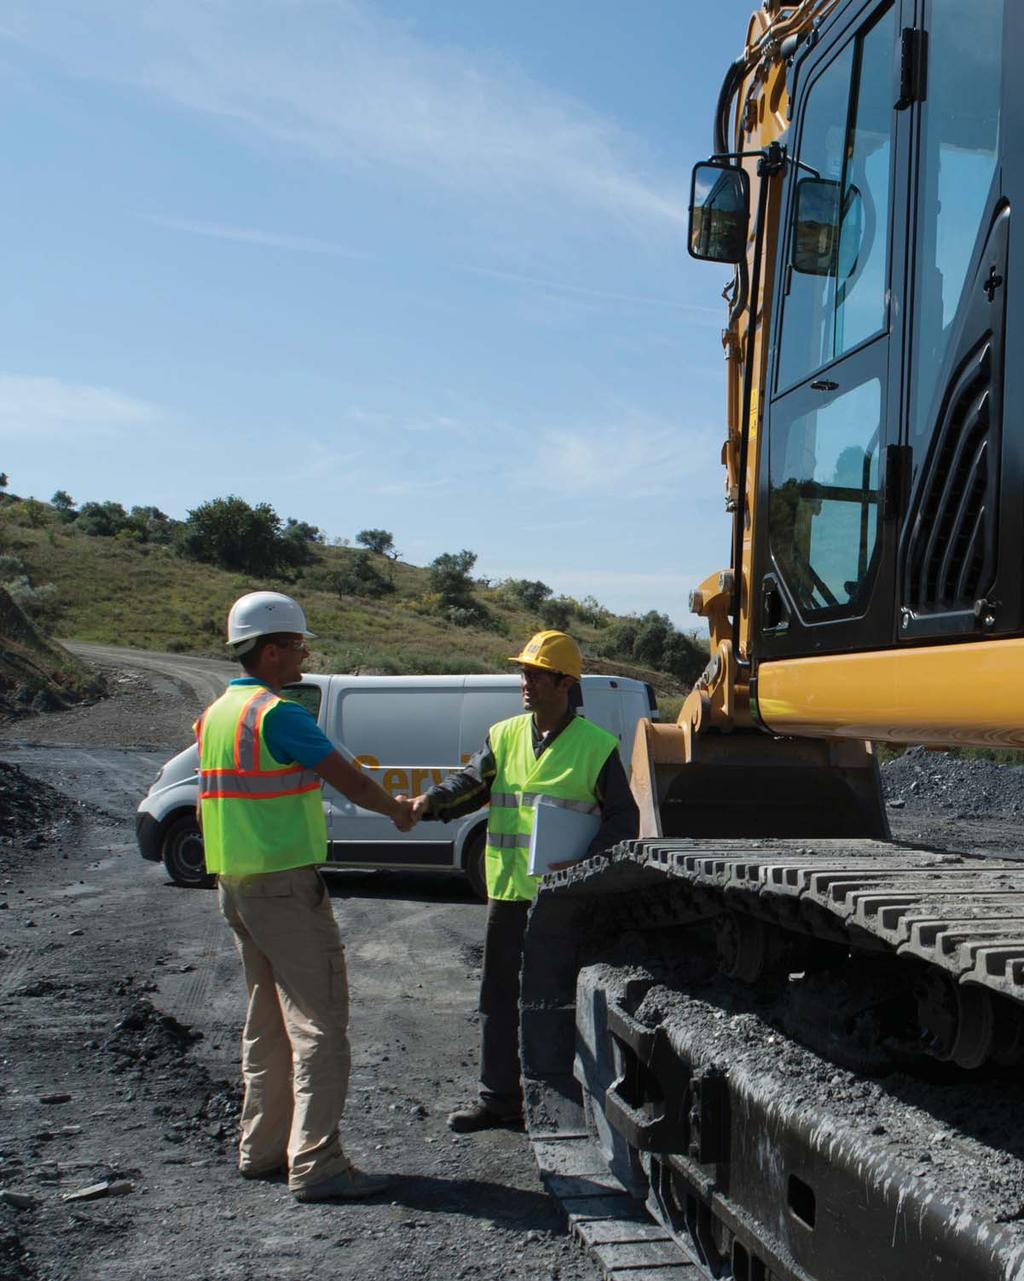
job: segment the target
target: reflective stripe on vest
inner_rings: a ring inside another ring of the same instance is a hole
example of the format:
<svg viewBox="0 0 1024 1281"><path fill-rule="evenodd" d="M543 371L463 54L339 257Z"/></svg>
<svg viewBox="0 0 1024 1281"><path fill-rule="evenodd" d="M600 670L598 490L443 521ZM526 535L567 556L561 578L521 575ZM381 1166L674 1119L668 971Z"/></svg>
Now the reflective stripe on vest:
<svg viewBox="0 0 1024 1281"><path fill-rule="evenodd" d="M268 689L258 688L246 704L238 721L234 737L233 768L200 769L200 799L226 798L243 799L261 799L299 794L319 788L319 776L299 765L277 767L271 770L260 769L262 724L265 714L281 700ZM205 712L197 733L202 762L202 727L206 717Z"/></svg>
<svg viewBox="0 0 1024 1281"><path fill-rule="evenodd" d="M538 757L533 752L532 717L528 714L495 724L489 733L497 770L491 789L485 859L488 897L503 900L528 900L533 898L539 878L528 875L528 852L536 804L540 798L566 808L587 813L600 813L595 790L596 781L611 752L617 749L617 740L606 731L579 717L569 724Z"/></svg>
<svg viewBox="0 0 1024 1281"><path fill-rule="evenodd" d="M596 802L576 801L546 795L542 793L531 792L515 793L496 793L492 790L489 803L500 808L534 808L541 796L545 795L547 803L565 809L588 814L600 814L600 807Z"/></svg>
<svg viewBox="0 0 1024 1281"><path fill-rule="evenodd" d="M205 712L195 728L200 751L200 797L207 869L220 874L249 875L320 863L326 858L326 828L318 774L297 764L280 764L270 753L263 734L264 717L282 700L264 686L232 685Z"/></svg>

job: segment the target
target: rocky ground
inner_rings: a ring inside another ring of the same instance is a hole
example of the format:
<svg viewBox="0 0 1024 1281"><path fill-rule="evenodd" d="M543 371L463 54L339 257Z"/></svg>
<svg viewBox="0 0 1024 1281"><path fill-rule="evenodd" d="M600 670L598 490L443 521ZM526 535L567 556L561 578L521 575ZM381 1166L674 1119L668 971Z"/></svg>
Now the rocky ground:
<svg viewBox="0 0 1024 1281"><path fill-rule="evenodd" d="M238 963L211 893L173 888L159 868L139 860L132 831L133 806L164 759L183 744L215 670L184 674L102 660L112 696L103 703L0 726L0 1200L0 1281L70 1281L199 1278L394 1278L595 1281L600 1272L567 1235L558 1211L539 1184L525 1138L510 1132L460 1138L447 1131L444 1114L473 1091L483 910L459 883L428 877L342 873L331 878L335 908L346 940L353 997L353 1080L344 1138L359 1164L396 1174L388 1197L356 1205L298 1206L280 1183L245 1183L234 1173L233 1146L238 1106L237 1037L244 995ZM1019 851L1024 771L912 750L882 769L895 835L899 840L1012 855ZM877 1088L835 1071L833 1081L851 1090L877 1110Z"/></svg>
<svg viewBox="0 0 1024 1281"><path fill-rule="evenodd" d="M180 890L138 856L133 835L133 805L192 720L195 690L109 669L114 696L104 704L19 722L0 742L0 1277L7 1281L148 1281L334 1277L596 1281L598 1269L569 1237L560 1213L539 1182L525 1136L510 1131L458 1138L446 1129L445 1114L473 1094L483 910L460 880L341 872L329 878L347 952L352 993L353 1074L344 1138L359 1165L395 1174L392 1190L382 1199L350 1205L299 1206L280 1183L246 1183L235 1174L238 1032L245 999L239 964L211 892Z"/></svg>

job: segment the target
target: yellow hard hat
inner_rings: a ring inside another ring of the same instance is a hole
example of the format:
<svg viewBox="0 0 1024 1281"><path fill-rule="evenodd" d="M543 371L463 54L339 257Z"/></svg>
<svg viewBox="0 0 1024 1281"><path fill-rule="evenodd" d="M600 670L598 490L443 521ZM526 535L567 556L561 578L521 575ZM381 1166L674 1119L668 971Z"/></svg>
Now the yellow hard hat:
<svg viewBox="0 0 1024 1281"><path fill-rule="evenodd" d="M564 674L579 680L582 674L582 655L576 642L564 632L548 630L536 633L526 644L520 654L510 657L509 661L545 669Z"/></svg>

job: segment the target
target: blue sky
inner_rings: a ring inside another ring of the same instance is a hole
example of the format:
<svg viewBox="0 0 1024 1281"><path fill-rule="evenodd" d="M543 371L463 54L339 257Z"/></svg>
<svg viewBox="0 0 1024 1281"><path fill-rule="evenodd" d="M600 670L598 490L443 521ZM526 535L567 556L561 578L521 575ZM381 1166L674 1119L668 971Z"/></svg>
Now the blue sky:
<svg viewBox="0 0 1024 1281"><path fill-rule="evenodd" d="M727 64L740 52L753 0L516 0L7 0L0 14L0 239L6 304L0 311L0 464L18 493L157 505L178 518L202 500L234 492L348 538L366 526L390 529L404 558L423 565L444 550L474 549L481 575L541 578L557 591L594 596L620 612L660 609L688 627L687 590L729 560L720 451L724 430L722 270L686 258L685 225L690 166L710 150L712 108Z"/></svg>

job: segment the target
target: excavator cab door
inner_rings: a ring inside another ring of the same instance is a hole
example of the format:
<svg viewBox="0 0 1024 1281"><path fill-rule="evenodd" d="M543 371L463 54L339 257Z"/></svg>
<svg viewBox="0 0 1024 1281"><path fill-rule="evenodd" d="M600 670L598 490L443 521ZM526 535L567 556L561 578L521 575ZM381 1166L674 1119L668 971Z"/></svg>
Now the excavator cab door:
<svg viewBox="0 0 1024 1281"><path fill-rule="evenodd" d="M977 638L1019 630L1021 619L1020 545L1024 503L1024 445L1002 433L1004 377L1016 384L1018 373L1004 369L1005 336L1017 311L1009 302L1012 184L1024 181L1023 167L999 164L1014 122L1024 121L1004 68L1024 53L1024 17L1008 0L897 0L847 9L849 17L828 28L801 68L794 102L795 150L780 241L765 427L761 435L752 609L758 657L769 659L882 648L932 639Z"/></svg>
<svg viewBox="0 0 1024 1281"><path fill-rule="evenodd" d="M755 606L759 656L769 658L887 644L892 625L896 537L883 518L886 467L899 436L899 351L905 245L892 235L905 217L909 180L903 159L911 142L906 120L896 106L899 87L892 53L913 4L897 0L864 8L821 39L800 70L795 115L795 164L790 165L774 314L780 318L767 372L770 386L759 473Z"/></svg>

